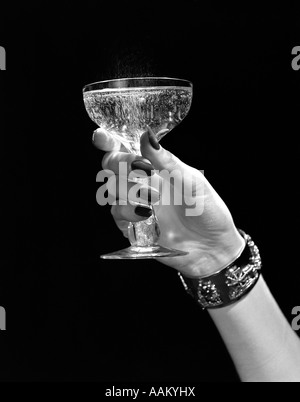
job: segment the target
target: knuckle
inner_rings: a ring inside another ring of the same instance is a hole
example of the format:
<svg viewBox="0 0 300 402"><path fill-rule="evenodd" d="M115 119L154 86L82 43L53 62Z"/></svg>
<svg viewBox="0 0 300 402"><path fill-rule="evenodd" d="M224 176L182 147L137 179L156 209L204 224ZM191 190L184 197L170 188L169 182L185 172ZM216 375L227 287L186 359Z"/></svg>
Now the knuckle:
<svg viewBox="0 0 300 402"><path fill-rule="evenodd" d="M110 210L111 215L114 216L115 216L115 213L116 205L113 205Z"/></svg>
<svg viewBox="0 0 300 402"><path fill-rule="evenodd" d="M168 151L166 151L167 155L167 166L169 170L173 170L178 166L178 162L179 162L178 158L170 152Z"/></svg>

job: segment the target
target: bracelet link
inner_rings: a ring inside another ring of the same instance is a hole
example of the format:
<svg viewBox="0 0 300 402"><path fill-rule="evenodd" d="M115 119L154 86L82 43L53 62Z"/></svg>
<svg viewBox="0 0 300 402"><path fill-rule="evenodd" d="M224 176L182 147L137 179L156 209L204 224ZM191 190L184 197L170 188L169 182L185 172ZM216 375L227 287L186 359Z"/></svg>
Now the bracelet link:
<svg viewBox="0 0 300 402"><path fill-rule="evenodd" d="M195 298L202 308L217 308L224 307L237 301L246 295L255 285L259 278L262 264L258 248L254 243L250 236L239 230L240 234L245 238L246 245L240 256L232 263L220 271L209 276L197 278L191 278L185 277L180 273L178 273L184 287L188 294Z"/></svg>

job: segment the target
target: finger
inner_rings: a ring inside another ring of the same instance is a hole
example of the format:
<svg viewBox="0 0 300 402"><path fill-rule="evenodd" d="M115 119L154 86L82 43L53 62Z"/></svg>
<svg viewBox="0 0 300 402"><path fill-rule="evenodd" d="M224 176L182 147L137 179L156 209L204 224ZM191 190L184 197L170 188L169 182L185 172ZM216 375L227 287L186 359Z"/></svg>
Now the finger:
<svg viewBox="0 0 300 402"><path fill-rule="evenodd" d="M142 134L140 142L141 142L141 152L143 156L150 160L154 167L159 170L168 169L166 170L171 171L178 167L180 167L185 164L178 159L175 155L165 149L159 144L157 139L154 133L150 127L148 127L147 131Z"/></svg>
<svg viewBox="0 0 300 402"><path fill-rule="evenodd" d="M120 141L104 129L100 128L99 128L94 131L92 139L93 143L95 147L104 151L117 151L121 149L122 145Z"/></svg>
<svg viewBox="0 0 300 402"><path fill-rule="evenodd" d="M147 158L158 171L165 171L172 172L174 177L177 177L181 180L185 179L187 185L194 186L195 182L204 182L204 177L200 171L186 164L170 152L162 147L158 142L156 137L150 127L148 127L148 130L142 134L141 139L141 152L144 157Z"/></svg>
<svg viewBox="0 0 300 402"><path fill-rule="evenodd" d="M153 204L159 201L160 197L159 191L152 187L148 185L143 183L133 182L128 182L127 177L123 177L115 175L114 180L108 180L105 186L110 196L115 200L120 200L134 204Z"/></svg>
<svg viewBox="0 0 300 402"><path fill-rule="evenodd" d="M130 171L137 170L143 170L149 177L151 174L151 170L154 170L154 168L150 162L145 158L136 155L131 153L123 152L113 151L105 154L102 160L102 165L103 169L108 169L112 171L116 174L123 175L128 175ZM120 165L121 161L123 163Z"/></svg>
<svg viewBox="0 0 300 402"><path fill-rule="evenodd" d="M128 238L128 230L129 222L125 220L115 220L115 222L118 227L122 232L124 236L124 237Z"/></svg>
<svg viewBox="0 0 300 402"><path fill-rule="evenodd" d="M125 205L113 205L111 209L111 212L113 216L116 221L124 220L128 222L136 222L148 219L152 214L152 210L150 207L143 205L138 205L136 206L129 204Z"/></svg>

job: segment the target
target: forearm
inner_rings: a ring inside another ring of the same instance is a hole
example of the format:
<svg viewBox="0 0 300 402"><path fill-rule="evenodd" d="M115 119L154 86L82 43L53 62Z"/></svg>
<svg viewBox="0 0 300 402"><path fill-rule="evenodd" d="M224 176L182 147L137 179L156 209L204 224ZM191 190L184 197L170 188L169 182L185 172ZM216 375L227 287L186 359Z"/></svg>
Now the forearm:
<svg viewBox="0 0 300 402"><path fill-rule="evenodd" d="M262 276L252 291L244 298L236 303L224 308L208 310L221 335L235 365L238 373L242 381L247 382L300 382L300 340L292 329L276 303L267 286Z"/></svg>

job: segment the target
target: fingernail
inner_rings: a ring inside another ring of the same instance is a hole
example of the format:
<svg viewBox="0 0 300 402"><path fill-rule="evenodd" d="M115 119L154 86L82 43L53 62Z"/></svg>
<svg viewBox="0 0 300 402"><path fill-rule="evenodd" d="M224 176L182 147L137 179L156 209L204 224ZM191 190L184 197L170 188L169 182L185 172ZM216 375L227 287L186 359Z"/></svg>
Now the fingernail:
<svg viewBox="0 0 300 402"><path fill-rule="evenodd" d="M145 173L149 176L151 175L151 171L155 169L154 168L152 164L144 160L138 159L136 160L134 160L131 164L131 170L141 170L145 171Z"/></svg>
<svg viewBox="0 0 300 402"><path fill-rule="evenodd" d="M150 217L152 215L152 211L151 208L143 206L137 206L135 209L135 214L142 217Z"/></svg>
<svg viewBox="0 0 300 402"><path fill-rule="evenodd" d="M148 127L148 134L149 142L151 145L155 150L159 150L160 148L160 146L157 139L155 135L150 127Z"/></svg>
<svg viewBox="0 0 300 402"><path fill-rule="evenodd" d="M158 201L160 200L160 196L159 192L155 189L149 189L151 188L145 189L147 188L142 188L137 191L137 197L148 202L148 204L153 204Z"/></svg>

